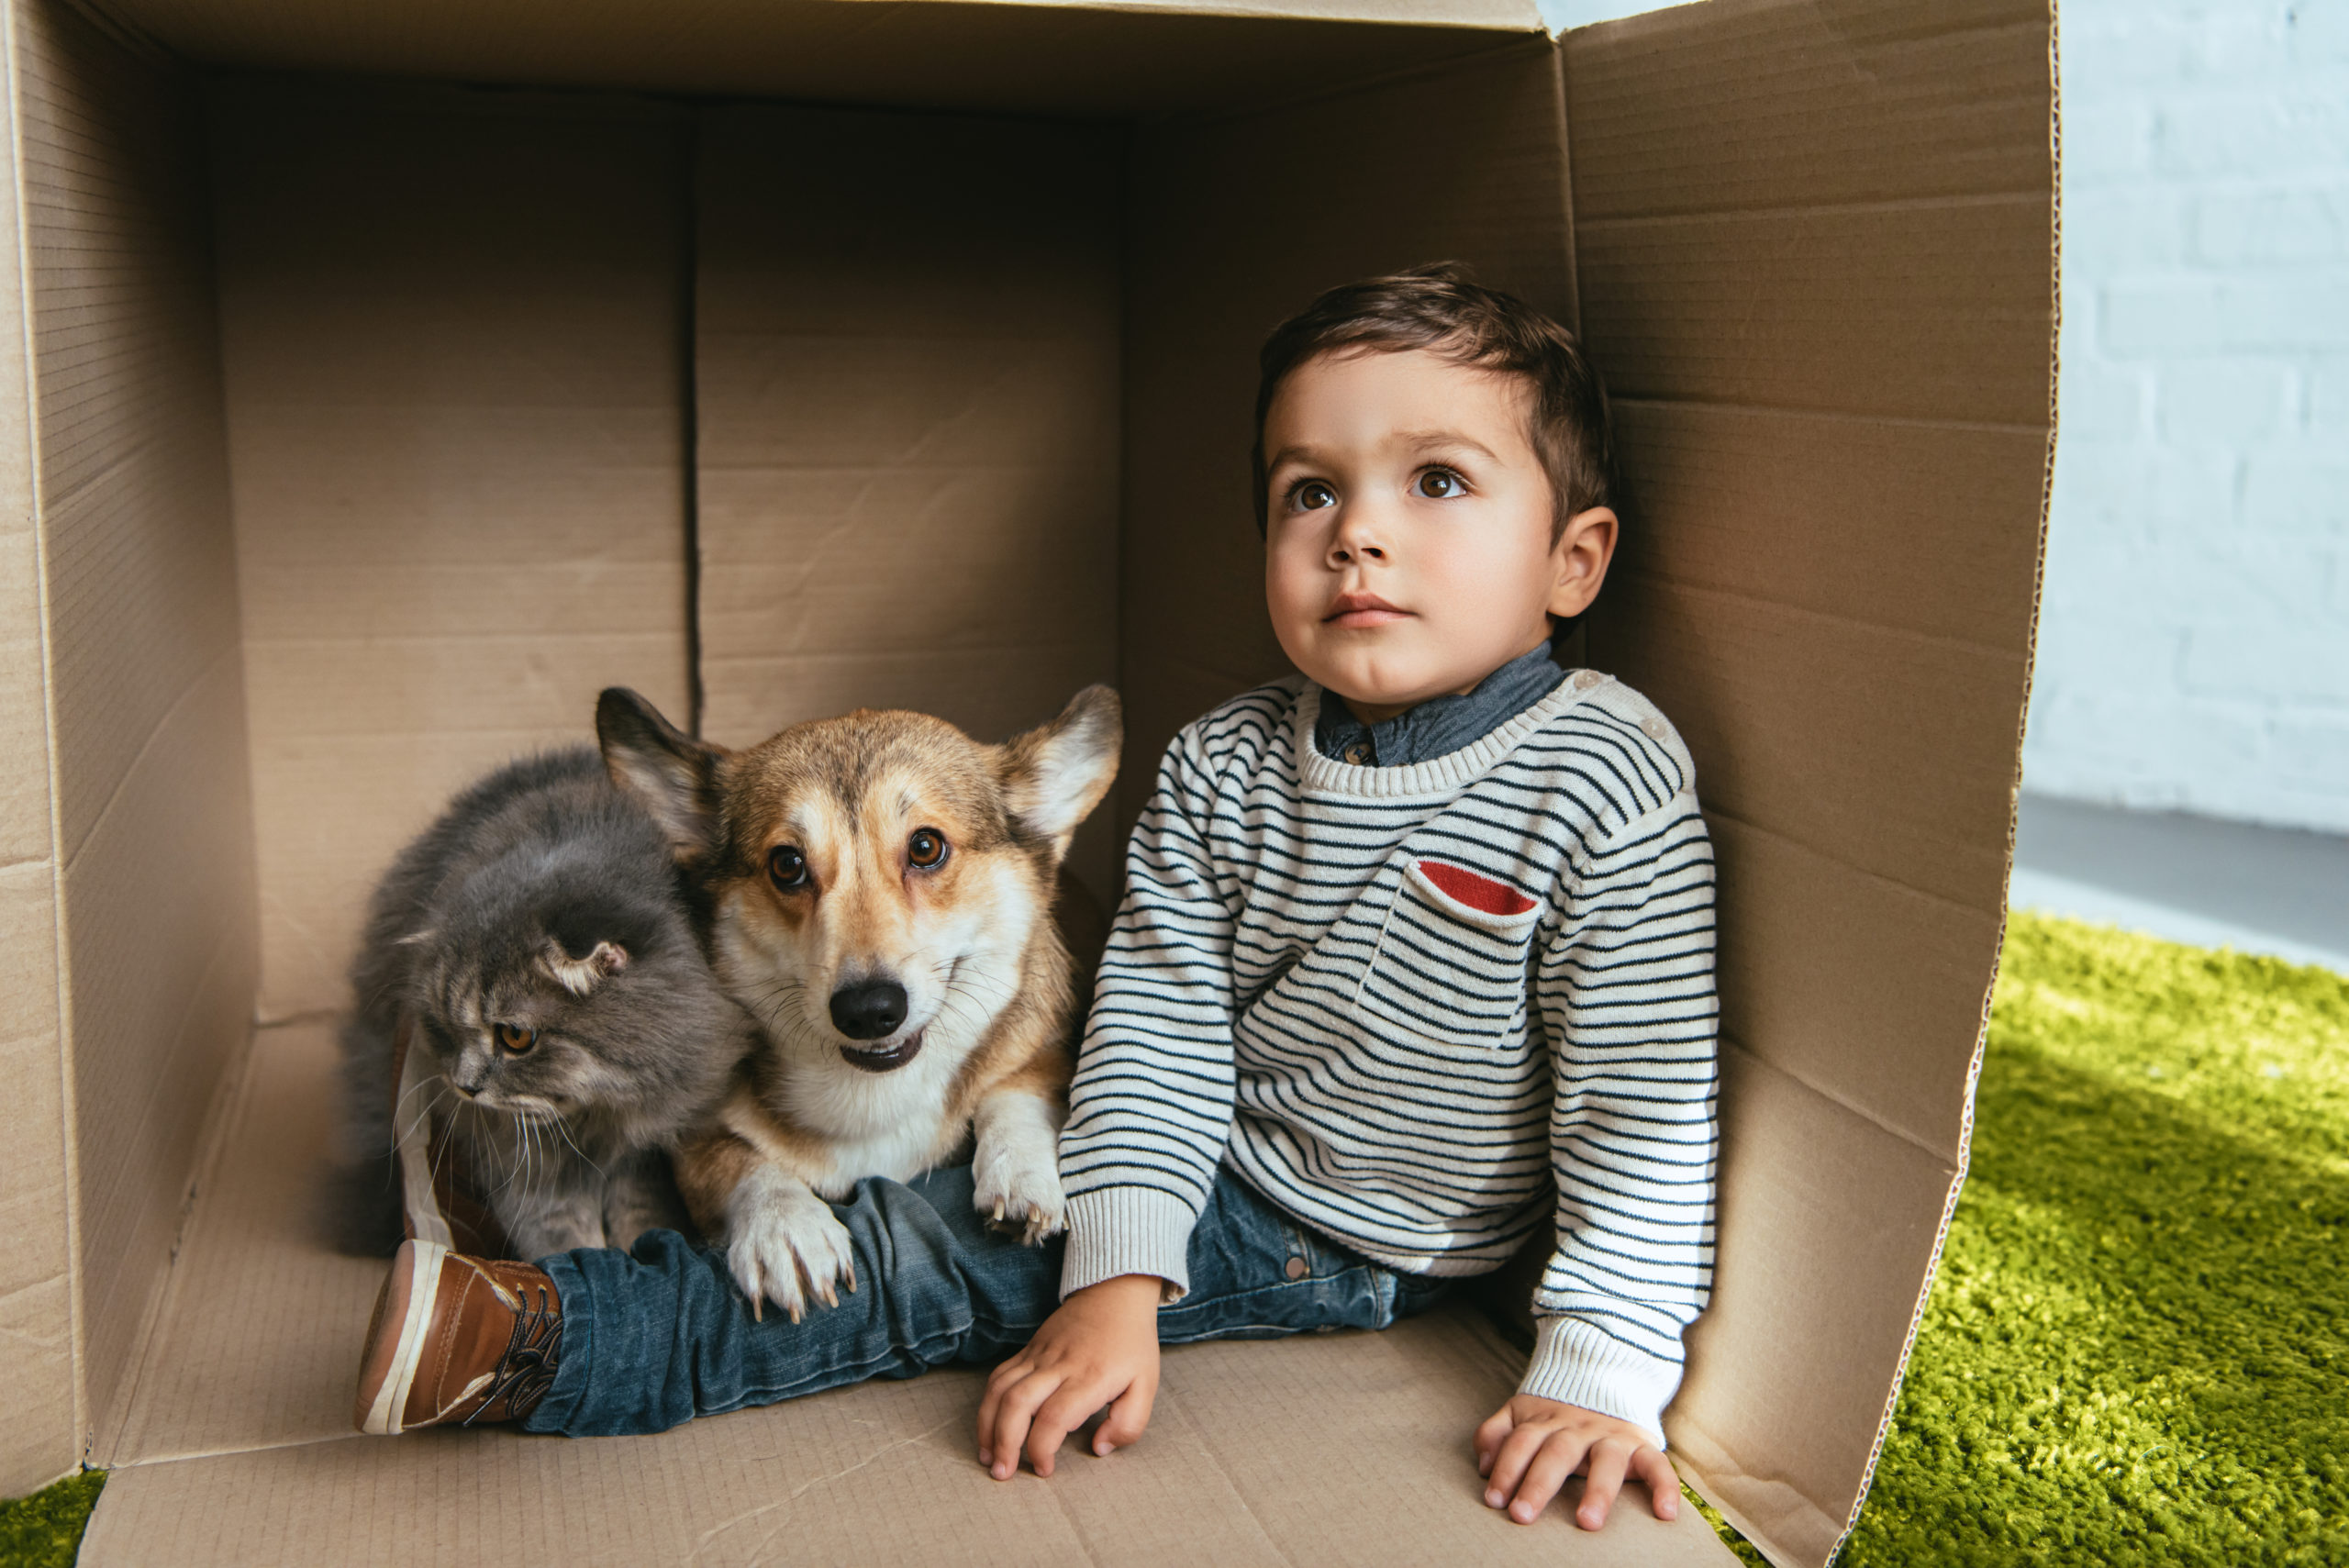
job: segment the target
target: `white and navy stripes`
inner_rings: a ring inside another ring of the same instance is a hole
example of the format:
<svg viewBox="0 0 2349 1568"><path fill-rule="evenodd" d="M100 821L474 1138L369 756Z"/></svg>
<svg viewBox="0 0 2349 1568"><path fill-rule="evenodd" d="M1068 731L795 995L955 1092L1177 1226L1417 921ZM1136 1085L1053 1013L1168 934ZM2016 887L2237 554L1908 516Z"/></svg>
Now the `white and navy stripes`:
<svg viewBox="0 0 2349 1568"><path fill-rule="evenodd" d="M1320 691L1294 677L1228 702L1175 738L1129 847L1129 888L1101 967L1060 1151L1071 1217L1064 1292L1125 1273L1155 1273L1183 1289L1189 1234L1222 1162L1295 1218L1400 1271L1457 1276L1497 1268L1550 1216L1557 1245L1534 1299L1538 1340L1522 1390L1612 1413L1655 1431L1681 1373L1681 1331L1706 1304L1713 1260L1716 1076L1712 862L1684 747L1651 704L1609 678L1583 671L1479 740L1442 758L1384 769L1324 758L1311 745Z"/></svg>

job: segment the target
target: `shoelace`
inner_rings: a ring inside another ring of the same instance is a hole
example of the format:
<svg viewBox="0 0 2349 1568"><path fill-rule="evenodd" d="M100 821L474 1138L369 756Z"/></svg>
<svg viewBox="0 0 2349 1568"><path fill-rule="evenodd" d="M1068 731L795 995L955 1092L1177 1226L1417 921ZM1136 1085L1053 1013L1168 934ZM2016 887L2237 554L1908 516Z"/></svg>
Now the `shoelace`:
<svg viewBox="0 0 2349 1568"><path fill-rule="evenodd" d="M504 1398L508 1418L523 1414L541 1398L555 1379L560 1362L562 1330L562 1313L547 1306L548 1291L544 1285L537 1287L537 1308L525 1307L517 1312L511 1335L480 1405L459 1424L468 1426Z"/></svg>

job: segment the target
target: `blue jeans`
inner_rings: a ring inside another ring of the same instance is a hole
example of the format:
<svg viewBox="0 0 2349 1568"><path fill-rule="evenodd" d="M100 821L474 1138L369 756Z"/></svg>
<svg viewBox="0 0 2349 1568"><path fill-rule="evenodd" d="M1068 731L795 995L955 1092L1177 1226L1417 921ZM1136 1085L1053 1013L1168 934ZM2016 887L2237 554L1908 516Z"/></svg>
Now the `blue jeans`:
<svg viewBox="0 0 2349 1568"><path fill-rule="evenodd" d="M771 1307L757 1319L732 1280L722 1250L697 1248L672 1230L647 1232L630 1251L584 1249L540 1260L560 1296L564 1333L558 1372L546 1395L521 1424L529 1430L586 1437L663 1431L695 1417L766 1404L879 1377L904 1378L944 1363L989 1364L1022 1347L1058 1305L1062 1247L1056 1240L1038 1249L990 1232L974 1211L968 1166L932 1171L909 1184L868 1179L835 1212L852 1235L859 1289L831 1308L815 1305L797 1325ZM1281 1336L1326 1328L1381 1329L1434 1304L1456 1282L1397 1273L1295 1223L1227 1171L1219 1178L1189 1244L1190 1293L1159 1315L1161 1342Z"/></svg>

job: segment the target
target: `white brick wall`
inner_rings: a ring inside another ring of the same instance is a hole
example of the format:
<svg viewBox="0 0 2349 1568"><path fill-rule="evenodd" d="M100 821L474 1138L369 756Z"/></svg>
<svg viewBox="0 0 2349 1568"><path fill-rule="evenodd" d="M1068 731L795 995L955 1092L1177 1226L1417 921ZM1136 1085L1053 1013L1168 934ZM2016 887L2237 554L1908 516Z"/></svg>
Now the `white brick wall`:
<svg viewBox="0 0 2349 1568"><path fill-rule="evenodd" d="M2061 426L2032 713L2025 752L2026 785L2047 794L2349 832L2349 0L2066 0L2062 8L2064 246Z"/></svg>

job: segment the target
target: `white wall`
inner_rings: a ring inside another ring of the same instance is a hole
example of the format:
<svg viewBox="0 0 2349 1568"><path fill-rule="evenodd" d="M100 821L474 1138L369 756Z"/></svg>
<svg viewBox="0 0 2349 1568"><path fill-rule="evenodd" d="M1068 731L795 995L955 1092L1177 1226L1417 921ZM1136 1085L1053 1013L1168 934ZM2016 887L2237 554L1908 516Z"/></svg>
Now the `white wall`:
<svg viewBox="0 0 2349 1568"><path fill-rule="evenodd" d="M2349 0L2065 0L2062 9L2064 247L2061 427L2033 706L2025 754L2026 787L2046 794L2349 832Z"/></svg>

